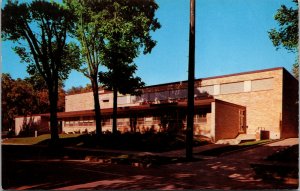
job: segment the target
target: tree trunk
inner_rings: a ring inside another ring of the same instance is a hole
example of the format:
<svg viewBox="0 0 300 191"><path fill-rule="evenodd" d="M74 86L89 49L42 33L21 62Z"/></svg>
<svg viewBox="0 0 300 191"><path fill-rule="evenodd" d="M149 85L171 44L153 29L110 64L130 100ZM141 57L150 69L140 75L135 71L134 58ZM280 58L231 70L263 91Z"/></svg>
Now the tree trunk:
<svg viewBox="0 0 300 191"><path fill-rule="evenodd" d="M58 84L56 83L54 83L52 82L48 83L48 94L50 105L50 120L51 138L51 145L53 146L57 145L59 140L58 129L57 111L57 104L58 96L58 92L56 91L58 88L54 87Z"/></svg>
<svg viewBox="0 0 300 191"><path fill-rule="evenodd" d="M113 134L116 134L117 132L117 92L118 94L117 88L114 88L113 91L113 117L112 115L113 121L113 126L112 130Z"/></svg>
<svg viewBox="0 0 300 191"><path fill-rule="evenodd" d="M100 106L99 97L99 93L98 91L99 89L97 81L97 75L95 80L93 77L91 80L93 92L94 102L95 117L96 125L96 135L98 136L102 134L101 116Z"/></svg>

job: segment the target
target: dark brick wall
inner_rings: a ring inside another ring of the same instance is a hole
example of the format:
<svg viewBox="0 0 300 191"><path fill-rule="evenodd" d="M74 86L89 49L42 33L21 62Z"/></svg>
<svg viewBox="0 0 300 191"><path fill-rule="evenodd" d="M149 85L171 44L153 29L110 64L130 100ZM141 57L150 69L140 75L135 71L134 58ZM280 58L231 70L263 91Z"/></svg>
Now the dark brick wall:
<svg viewBox="0 0 300 191"><path fill-rule="evenodd" d="M284 69L283 72L283 99L282 112L281 133L281 138L298 137L298 130L299 122L298 124L299 108L299 103L298 105L299 99L298 95L299 87L298 80L293 77L289 72Z"/></svg>
<svg viewBox="0 0 300 191"><path fill-rule="evenodd" d="M227 139L234 138L238 135L239 129L239 111L245 109L245 108L240 106L231 104L216 100L215 110L216 114L215 129L215 141L217 141L221 139Z"/></svg>

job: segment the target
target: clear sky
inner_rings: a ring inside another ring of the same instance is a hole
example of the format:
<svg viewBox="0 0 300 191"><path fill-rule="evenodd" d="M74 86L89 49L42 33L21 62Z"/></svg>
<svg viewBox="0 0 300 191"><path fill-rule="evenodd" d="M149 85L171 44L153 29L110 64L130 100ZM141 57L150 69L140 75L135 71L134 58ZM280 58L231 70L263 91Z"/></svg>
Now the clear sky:
<svg viewBox="0 0 300 191"><path fill-rule="evenodd" d="M293 5L290 0L196 0L196 56L195 77L198 78L235 73L239 72L276 67L284 67L290 71L297 55L288 52L284 49L276 50L268 36L267 31L277 26L274 16L280 5L285 4L289 6ZM157 0L159 8L156 14L162 26L162 28L153 33L153 38L158 41L157 46L152 50L151 54L145 55L140 55L135 61L138 67L137 75L148 85L187 80L188 56L189 14L189 0ZM27 76L26 69L26 65L21 63L18 57L11 48L13 43L7 42L2 42L2 72L7 72L11 74L13 78L23 78ZM65 83L65 90L73 86L84 86L90 81L79 73L75 71L70 74L69 78Z"/></svg>

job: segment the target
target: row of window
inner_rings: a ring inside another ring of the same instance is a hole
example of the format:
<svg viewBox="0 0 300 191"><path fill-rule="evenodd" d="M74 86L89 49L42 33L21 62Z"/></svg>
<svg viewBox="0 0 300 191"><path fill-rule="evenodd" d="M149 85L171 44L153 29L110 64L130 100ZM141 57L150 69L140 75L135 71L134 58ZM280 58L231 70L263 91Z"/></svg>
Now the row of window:
<svg viewBox="0 0 300 191"><path fill-rule="evenodd" d="M200 95L206 94L213 95L228 94L246 92L254 91L269 90L273 88L273 84L274 78L268 78L266 79L262 79L249 81L245 81L215 85L199 87L195 89L195 97L202 96ZM179 99L187 97L187 89L180 89L176 90L171 90L149 93L145 93L140 96L130 96L130 95L118 97L118 104L122 105L123 104L127 104L141 102L153 102L162 100ZM109 102L109 98L105 98L101 101L105 102Z"/></svg>
<svg viewBox="0 0 300 191"><path fill-rule="evenodd" d="M64 126L67 127L87 126L95 126L95 120L83 120L82 116L81 118L77 117L78 118L70 118L65 120L64 122ZM151 117L141 117L137 118L136 124L139 125L143 125L160 124L162 119L162 118L158 116L155 116ZM130 118L120 118L118 119L117 120L117 126L130 126ZM205 123L207 122L206 115L195 115L194 120L195 123ZM108 126L112 125L112 119L110 118L103 118L102 121L102 126ZM166 118L165 117L166 121L175 120L171 118ZM183 119L183 123L186 123L186 119L187 118ZM91 118L93 117L88 117Z"/></svg>

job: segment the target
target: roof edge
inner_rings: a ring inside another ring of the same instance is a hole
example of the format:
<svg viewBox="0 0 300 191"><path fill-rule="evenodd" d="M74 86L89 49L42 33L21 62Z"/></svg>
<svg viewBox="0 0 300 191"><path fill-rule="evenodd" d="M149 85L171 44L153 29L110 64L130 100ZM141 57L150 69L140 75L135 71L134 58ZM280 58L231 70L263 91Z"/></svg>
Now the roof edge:
<svg viewBox="0 0 300 191"><path fill-rule="evenodd" d="M248 74L264 72L276 70L287 70L283 67L273 67L275 68L270 68L258 70L254 70L245 72L241 72L237 73L222 75L214 76L210 77L200 78L195 79L195 81L206 80L220 78L235 76ZM152 85L146 86L144 88L157 87L157 86L170 85L178 83L186 83L189 81L185 80L183 81L179 81L167 83L159 84Z"/></svg>

